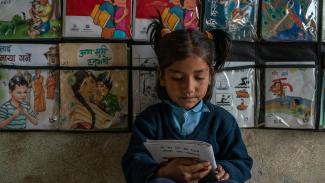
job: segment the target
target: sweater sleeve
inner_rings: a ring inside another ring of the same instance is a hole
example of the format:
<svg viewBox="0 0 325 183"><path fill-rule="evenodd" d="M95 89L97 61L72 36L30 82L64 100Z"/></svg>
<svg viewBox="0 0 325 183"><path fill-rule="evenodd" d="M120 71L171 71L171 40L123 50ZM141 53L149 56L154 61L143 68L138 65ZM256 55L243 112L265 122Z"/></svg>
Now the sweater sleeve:
<svg viewBox="0 0 325 183"><path fill-rule="evenodd" d="M138 116L134 124L133 128L133 132L126 152L122 158L122 167L125 178L128 183L142 183L146 182L149 177L154 174L155 171L159 169L159 164L155 162L152 158L150 154L146 149L143 143L147 139L155 139L155 126L153 123L146 121L140 116Z"/></svg>
<svg viewBox="0 0 325 183"><path fill-rule="evenodd" d="M253 162L252 158L249 156L242 138L240 130L234 118L232 118L232 124L230 121L226 121L229 125L225 134L219 141L220 150L217 155L217 159L218 159L216 163L222 165L226 172L228 172L230 176L230 179L235 180L242 183L250 179L251 175L251 170Z"/></svg>

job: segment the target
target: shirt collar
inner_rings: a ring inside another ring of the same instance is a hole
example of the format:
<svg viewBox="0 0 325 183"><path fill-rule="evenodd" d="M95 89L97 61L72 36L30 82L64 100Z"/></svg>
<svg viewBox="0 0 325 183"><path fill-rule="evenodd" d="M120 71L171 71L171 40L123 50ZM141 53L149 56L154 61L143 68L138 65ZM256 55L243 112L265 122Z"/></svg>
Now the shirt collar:
<svg viewBox="0 0 325 183"><path fill-rule="evenodd" d="M206 105L204 104L203 100L200 100L200 101L196 106L189 110L183 109L185 108L180 107L175 103L172 101L168 100L164 100L165 104L166 103L174 110L186 112L187 111L191 111L195 113L200 112L210 112L210 111Z"/></svg>

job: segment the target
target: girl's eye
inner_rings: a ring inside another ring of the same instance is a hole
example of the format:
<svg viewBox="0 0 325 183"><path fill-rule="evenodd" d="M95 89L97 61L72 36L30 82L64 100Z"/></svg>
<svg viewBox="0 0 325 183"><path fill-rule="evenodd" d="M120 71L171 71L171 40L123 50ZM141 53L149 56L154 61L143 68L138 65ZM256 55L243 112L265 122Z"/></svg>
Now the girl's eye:
<svg viewBox="0 0 325 183"><path fill-rule="evenodd" d="M183 79L182 77L172 77L171 76L172 80L179 81Z"/></svg>
<svg viewBox="0 0 325 183"><path fill-rule="evenodd" d="M203 76L196 76L195 79L198 80L204 80L206 78Z"/></svg>

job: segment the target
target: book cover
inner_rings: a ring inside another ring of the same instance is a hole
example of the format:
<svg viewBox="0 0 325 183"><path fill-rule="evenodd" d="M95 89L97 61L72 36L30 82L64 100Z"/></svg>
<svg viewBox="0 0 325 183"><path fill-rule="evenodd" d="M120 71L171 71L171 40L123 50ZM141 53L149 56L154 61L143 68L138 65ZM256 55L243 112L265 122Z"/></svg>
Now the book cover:
<svg viewBox="0 0 325 183"><path fill-rule="evenodd" d="M59 72L55 68L58 64L59 57L57 45L39 44L0 44L0 62L3 68L0 71L0 129L9 130L24 130L32 129L41 130L58 129L59 115ZM28 66L40 66L36 69L29 69ZM46 69L41 67L46 65Z"/></svg>
<svg viewBox="0 0 325 183"><path fill-rule="evenodd" d="M255 99L255 75L254 62L226 62L225 66L226 70L228 67L230 70L221 71L215 75L215 82L213 92L213 94L211 98L211 102L225 109L231 113L236 119L238 124L240 128L250 127L254 127L255 117L255 112L254 114L256 100ZM239 69L233 70L230 69L231 67L235 67L246 66L251 64L252 68Z"/></svg>
<svg viewBox="0 0 325 183"><path fill-rule="evenodd" d="M167 0L136 0L136 7L134 19L134 39L144 40L148 40L147 34L147 30L148 26L152 21L153 19L158 17L158 11L161 15L164 23L166 27L167 27L171 30L182 29L195 29L199 27L199 14L200 0L186 0L182 1L178 0L171 0L173 1Z"/></svg>
<svg viewBox="0 0 325 183"><path fill-rule="evenodd" d="M61 0L34 0L26 1L4 0L0 0L0 39L44 39L57 38L61 37Z"/></svg>
<svg viewBox="0 0 325 183"><path fill-rule="evenodd" d="M316 95L315 88L316 88L315 81L315 68L266 68L265 71L265 127L288 128L305 128L310 129L315 127L315 93Z"/></svg>
<svg viewBox="0 0 325 183"><path fill-rule="evenodd" d="M210 0L206 0L205 3L204 19L203 26L205 30L217 29L215 28L226 30L232 37L235 40L253 41L256 36L256 25L258 1L256 0L232 0L228 1Z"/></svg>
<svg viewBox="0 0 325 183"><path fill-rule="evenodd" d="M108 39L130 39L131 37L132 4L132 0L85 0L81 1L77 0L65 0L64 13L65 13L64 20L64 37L94 37Z"/></svg>
<svg viewBox="0 0 325 183"><path fill-rule="evenodd" d="M318 7L319 5L317 0L262 0L262 31L261 31L263 39L274 41L316 41L317 37L318 11Z"/></svg>
<svg viewBox="0 0 325 183"><path fill-rule="evenodd" d="M60 74L60 91L65 94L61 96L61 113L60 128L64 130L100 130L115 131L128 129L128 80L127 59L128 52L126 44L116 43L117 44L99 43L66 43L60 45L60 62L63 67ZM125 66L125 68L116 69L115 66ZM82 69L72 69L75 67L85 67ZM106 67L105 69L100 67Z"/></svg>
<svg viewBox="0 0 325 183"><path fill-rule="evenodd" d="M141 112L146 108L151 105L158 103L160 100L157 95L156 86L157 80L156 75L157 59L155 53L150 45L132 45L132 64L135 68L133 70L133 115L135 116Z"/></svg>

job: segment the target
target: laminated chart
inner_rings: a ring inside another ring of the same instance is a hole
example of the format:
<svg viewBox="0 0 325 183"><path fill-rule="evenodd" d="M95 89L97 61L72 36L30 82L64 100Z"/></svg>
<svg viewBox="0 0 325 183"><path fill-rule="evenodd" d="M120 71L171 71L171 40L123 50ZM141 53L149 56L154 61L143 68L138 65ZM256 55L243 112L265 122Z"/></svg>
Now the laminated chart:
<svg viewBox="0 0 325 183"><path fill-rule="evenodd" d="M131 38L131 31L132 9L132 1L130 0L65 0L64 9L65 16L64 17L64 37L94 37L108 39L127 39Z"/></svg>
<svg viewBox="0 0 325 183"><path fill-rule="evenodd" d="M310 129L315 127L315 93L316 95L315 88L316 88L315 81L315 68L265 68L265 127L285 128L306 128ZM282 64L293 64L297 65L297 62L271 62L276 65ZM314 62L306 62L306 64L313 66ZM266 63L271 67L270 63Z"/></svg>
<svg viewBox="0 0 325 183"><path fill-rule="evenodd" d="M206 0L205 3L204 19L203 26L205 30L218 29L222 29L228 32L232 37L232 39L239 40L252 41L256 36L256 24L257 10L258 0L231 0L227 1L215 0Z"/></svg>
<svg viewBox="0 0 325 183"><path fill-rule="evenodd" d="M57 38L61 37L61 0L19 0L0 0L0 39L34 39L40 38L42 39Z"/></svg>
<svg viewBox="0 0 325 183"><path fill-rule="evenodd" d="M262 37L267 40L276 41L316 41L317 37L318 11L318 0L262 0Z"/></svg>
<svg viewBox="0 0 325 183"><path fill-rule="evenodd" d="M0 70L0 129L9 130L23 130L30 129L43 130L58 129L59 115L59 73L56 69L59 62L59 53L58 46L53 44L0 44L0 62L2 66Z"/></svg>
<svg viewBox="0 0 325 183"><path fill-rule="evenodd" d="M157 81L156 75L157 59L153 49L150 45L133 45L132 50L132 65L138 69L133 69L133 112L135 116L141 112L147 107L156 103L161 102L157 95L156 87Z"/></svg>
<svg viewBox="0 0 325 183"><path fill-rule="evenodd" d="M255 118L254 114L255 108L255 75L254 62L226 62L225 67L226 70L220 72L215 75L215 82L211 102L225 109L231 113L237 120L239 127L254 127ZM251 66L253 68L247 68L247 66ZM236 67L236 69L231 69L232 67ZM244 67L246 68L239 68Z"/></svg>
<svg viewBox="0 0 325 183"><path fill-rule="evenodd" d="M137 2L135 3L136 7L134 21L133 26L134 24L134 39L143 40L148 40L147 34L147 30L149 25L153 19L158 19L159 13L165 26L171 30L182 29L195 29L199 27L199 12L200 0L139 0L134 0Z"/></svg>
<svg viewBox="0 0 325 183"><path fill-rule="evenodd" d="M112 131L128 129L128 72L127 68L124 69L120 66L127 66L127 48L126 44L117 43L113 44L101 43L67 43L65 44L60 44L60 61L62 67L60 77L60 84L61 96L61 114L60 127L65 130L107 130Z"/></svg>

